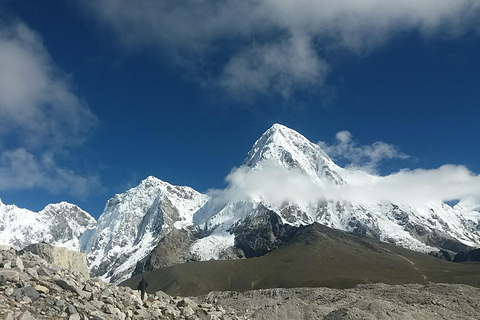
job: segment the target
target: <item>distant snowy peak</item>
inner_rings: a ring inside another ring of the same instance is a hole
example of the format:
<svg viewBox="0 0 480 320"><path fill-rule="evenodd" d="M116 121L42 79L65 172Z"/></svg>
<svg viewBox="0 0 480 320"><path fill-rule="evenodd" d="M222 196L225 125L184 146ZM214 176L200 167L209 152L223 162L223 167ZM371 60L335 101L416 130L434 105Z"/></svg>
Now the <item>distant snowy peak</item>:
<svg viewBox="0 0 480 320"><path fill-rule="evenodd" d="M306 138L297 132L280 124L274 124L271 128L266 131L254 144L252 148L247 155L243 165L253 168L261 167L265 163L274 163L287 169L296 169L306 174L315 180L322 180L326 179L338 185L343 185L345 182L339 173L343 169L336 165L324 151L317 145L311 142Z"/></svg>
<svg viewBox="0 0 480 320"><path fill-rule="evenodd" d="M64 219L69 223L73 223L84 226L88 228L94 228L96 225L96 220L87 212L82 209L76 205L66 202L62 202L54 204L48 204L44 209L39 212L39 214L44 214L52 218L59 219Z"/></svg>
<svg viewBox="0 0 480 320"><path fill-rule="evenodd" d="M102 214L98 219L97 228L90 234L82 238L82 249L87 252L87 256L89 267L93 275L114 282L118 282L125 279L133 270L137 262L146 256L155 246L161 237L173 229L191 225L194 213L205 204L209 197L200 193L189 187L172 185L150 175L138 185L121 194L116 195L108 201Z"/></svg>
<svg viewBox="0 0 480 320"><path fill-rule="evenodd" d="M54 245L66 247L72 250L79 250L79 238L81 234L88 229L94 228L96 224L95 219L77 206L66 202L62 202L57 204L50 204L38 213L12 205L6 205L0 202L0 243L16 245L20 247L39 242L46 242Z"/></svg>

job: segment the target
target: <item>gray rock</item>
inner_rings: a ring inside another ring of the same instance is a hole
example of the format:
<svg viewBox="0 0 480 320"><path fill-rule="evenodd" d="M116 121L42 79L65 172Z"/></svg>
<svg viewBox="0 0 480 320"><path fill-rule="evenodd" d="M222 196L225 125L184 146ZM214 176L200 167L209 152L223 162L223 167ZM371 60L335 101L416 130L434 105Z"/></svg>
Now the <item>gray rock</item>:
<svg viewBox="0 0 480 320"><path fill-rule="evenodd" d="M7 287L4 292L7 297L11 296L13 294L14 290L13 288L9 287Z"/></svg>
<svg viewBox="0 0 480 320"><path fill-rule="evenodd" d="M63 310L65 306L63 302L59 300L58 300L54 302L54 305L60 309Z"/></svg>
<svg viewBox="0 0 480 320"><path fill-rule="evenodd" d="M331 312L327 315L325 316L324 320L373 320L378 319L372 315L365 312L356 308L341 308Z"/></svg>
<svg viewBox="0 0 480 320"><path fill-rule="evenodd" d="M25 268L24 267L23 262L21 258L17 256L15 260L15 267L21 272L23 272Z"/></svg>
<svg viewBox="0 0 480 320"><path fill-rule="evenodd" d="M23 312L20 316L20 317L16 318L19 320L36 320L36 318L28 311Z"/></svg>
<svg viewBox="0 0 480 320"><path fill-rule="evenodd" d="M18 251L21 249L17 246L13 245L0 245L0 251Z"/></svg>
<svg viewBox="0 0 480 320"><path fill-rule="evenodd" d="M196 313L195 312L192 308L193 307L187 306L185 307L184 307L182 311L182 315L186 317L192 316Z"/></svg>
<svg viewBox="0 0 480 320"><path fill-rule="evenodd" d="M39 276L36 270L32 268L26 268L25 270L29 276L35 279L38 279L39 277Z"/></svg>
<svg viewBox="0 0 480 320"><path fill-rule="evenodd" d="M84 291L89 292L93 292L93 290L92 286L88 283L86 283L83 288Z"/></svg>
<svg viewBox="0 0 480 320"><path fill-rule="evenodd" d="M58 279L54 279L54 282L63 289L79 294L79 293L81 290L71 281L60 279L56 278Z"/></svg>
<svg viewBox="0 0 480 320"><path fill-rule="evenodd" d="M40 296L40 293L32 286L26 286L22 291L23 295L27 296L28 297L33 301L37 300Z"/></svg>
<svg viewBox="0 0 480 320"><path fill-rule="evenodd" d="M36 270L37 272L37 274L41 276L45 276L49 277L53 275L54 271L48 268L44 267L40 267Z"/></svg>
<svg viewBox="0 0 480 320"><path fill-rule="evenodd" d="M192 307L196 307L197 304L192 300L188 298L184 298L177 302L177 307L185 307L189 306Z"/></svg>
<svg viewBox="0 0 480 320"><path fill-rule="evenodd" d="M81 320L81 318L79 314L77 313L75 314L73 314L69 315L69 316L68 320Z"/></svg>
<svg viewBox="0 0 480 320"><path fill-rule="evenodd" d="M77 310L74 305L70 304L68 304L66 310L66 312L70 315L79 313L77 311Z"/></svg>
<svg viewBox="0 0 480 320"><path fill-rule="evenodd" d="M5 284L7 281L12 282L18 282L19 280L19 272L15 270L7 269L0 269L0 284Z"/></svg>
<svg viewBox="0 0 480 320"><path fill-rule="evenodd" d="M31 252L56 265L71 271L76 271L82 274L86 277L89 277L89 274L86 262L86 257L85 253L74 251L69 250L65 248L59 247L55 247L51 245L44 243L36 243L38 244L33 244L26 247L22 250Z"/></svg>
<svg viewBox="0 0 480 320"><path fill-rule="evenodd" d="M23 304L28 304L32 303L32 299L27 296L21 296L21 300L19 302Z"/></svg>
<svg viewBox="0 0 480 320"><path fill-rule="evenodd" d="M114 314L115 312L115 308L114 306L109 304L105 304L102 308L103 311L108 314Z"/></svg>

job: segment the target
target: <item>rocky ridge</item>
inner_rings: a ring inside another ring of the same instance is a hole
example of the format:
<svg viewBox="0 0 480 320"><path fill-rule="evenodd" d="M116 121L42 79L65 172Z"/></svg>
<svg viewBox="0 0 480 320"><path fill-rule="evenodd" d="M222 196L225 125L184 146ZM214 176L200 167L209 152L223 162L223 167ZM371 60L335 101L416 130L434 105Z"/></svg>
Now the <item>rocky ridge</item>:
<svg viewBox="0 0 480 320"><path fill-rule="evenodd" d="M1 245L0 250L0 319L11 320L55 319L84 320L90 319L99 320L168 319L225 319L240 319L230 307L227 311L216 303L196 302L188 298L172 297L160 291L146 295L145 301L141 301L139 293L127 287L118 287L100 280L87 277L78 272L66 269L52 263L31 252L14 247Z"/></svg>

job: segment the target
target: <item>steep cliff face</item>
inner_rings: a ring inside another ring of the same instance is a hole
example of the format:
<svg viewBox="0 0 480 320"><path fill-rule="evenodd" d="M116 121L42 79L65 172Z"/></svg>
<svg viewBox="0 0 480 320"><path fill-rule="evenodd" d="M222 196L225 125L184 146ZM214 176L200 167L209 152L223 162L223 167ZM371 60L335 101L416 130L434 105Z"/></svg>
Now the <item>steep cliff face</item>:
<svg viewBox="0 0 480 320"><path fill-rule="evenodd" d="M81 249L87 253L87 259L92 275L114 282L119 282L130 275L135 267L137 262L142 259L154 249L159 240L174 229L179 229L192 224L193 214L207 201L208 197L188 187L178 186L173 186L154 177L148 177L136 187L128 190L122 194L118 194L108 201L104 211L98 220L96 229L90 234L84 235L81 240Z"/></svg>

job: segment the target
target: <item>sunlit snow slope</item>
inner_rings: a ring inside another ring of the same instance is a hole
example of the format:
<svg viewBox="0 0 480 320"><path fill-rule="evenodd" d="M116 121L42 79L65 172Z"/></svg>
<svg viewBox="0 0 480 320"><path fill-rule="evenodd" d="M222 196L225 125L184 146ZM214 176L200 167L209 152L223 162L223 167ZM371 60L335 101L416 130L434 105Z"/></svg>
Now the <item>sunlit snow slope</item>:
<svg viewBox="0 0 480 320"><path fill-rule="evenodd" d="M333 228L367 235L411 249L426 252L442 249L457 251L463 250L470 246L475 247L480 246L479 222L480 218L479 205L475 203L459 203L454 208L444 203L428 203L414 207L405 204L385 202L377 203L347 200L338 195L338 199L328 190L347 188L351 173L335 164L321 148L293 130L276 123L257 140L245 159L243 167L238 169L239 174L230 184L223 194L224 199L212 199L194 216L194 222L213 230L211 236L197 241L191 250L204 253L204 259L218 258L218 249L234 242L233 237L228 230L234 225L238 225L248 216L258 214L256 208L264 206L278 214L284 222L293 225L305 225L317 222ZM312 190L319 189L319 195L309 190L310 198L306 199L303 194L295 195L286 194L284 198L277 196L293 182L304 181L312 186ZM364 181L377 178L366 173L362 173ZM262 188L256 185L276 184L279 186ZM294 175L295 181L289 180Z"/></svg>
<svg viewBox="0 0 480 320"><path fill-rule="evenodd" d="M443 249L456 252L473 247L480 247L480 204L474 201L463 201L452 207L444 203L426 203L413 206L403 203L394 203L387 201L375 202L343 197L341 192L352 185L352 172L336 165L320 147L293 130L276 123L257 140L241 166L230 173L227 179L230 185L224 190L218 190L210 197L185 186L175 186L154 177L148 177L137 186L115 196L109 200L97 222L87 213L74 205L66 203L52 204L37 213L0 202L0 243L12 244L22 247L32 243L42 241L86 252L89 268L92 275L117 283L129 277L138 261L146 257L166 234L175 229L194 226L201 238L193 241L187 254L198 260L219 259L232 256L228 254L236 243L234 229L241 230L243 221L249 217L276 213L284 223L296 226L305 225L315 222L337 229L367 235L408 248L423 252L436 251ZM364 172L357 172L367 183L379 178Z"/></svg>
<svg viewBox="0 0 480 320"><path fill-rule="evenodd" d="M81 239L81 249L87 253L87 258L91 274L113 282L119 282L127 278L132 272L137 262L149 253L155 246L160 238L173 228L180 228L192 224L193 215L209 198L188 187L174 186L151 176L141 182L139 186L132 188L121 194L116 195L108 201L102 214L98 220L96 229L89 234L85 234Z"/></svg>
<svg viewBox="0 0 480 320"><path fill-rule="evenodd" d="M0 200L0 244L10 244L15 245L21 248L32 243L45 242L58 246L66 247L72 250L79 250L79 236L88 229L94 228L96 224L95 219L86 212L75 205L64 202L56 204L49 204L44 209L39 212L35 212L25 209L21 209L14 205L5 205Z"/></svg>

